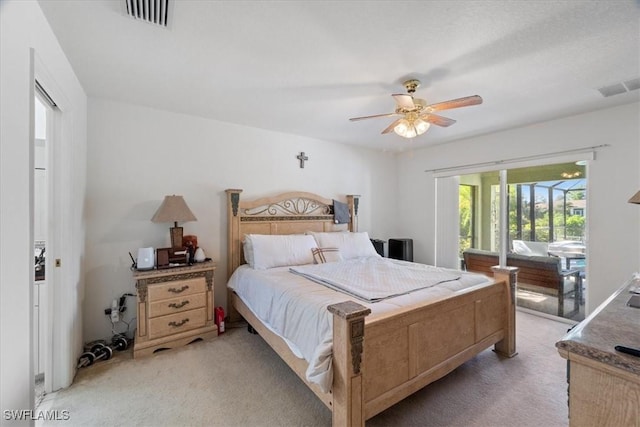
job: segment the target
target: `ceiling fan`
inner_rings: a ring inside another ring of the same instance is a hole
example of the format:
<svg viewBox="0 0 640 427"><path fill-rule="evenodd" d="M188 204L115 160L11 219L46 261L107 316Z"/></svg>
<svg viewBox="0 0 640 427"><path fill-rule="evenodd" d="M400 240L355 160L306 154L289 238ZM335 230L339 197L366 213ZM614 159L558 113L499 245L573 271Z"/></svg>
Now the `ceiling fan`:
<svg viewBox="0 0 640 427"><path fill-rule="evenodd" d="M414 98L415 89L420 86L420 80L412 79L403 83L409 94L394 94L392 95L397 105L394 113L380 114L360 117L350 118L349 121L355 121L373 118L401 116L382 131L382 135L393 131L400 136L407 138L412 138L422 134L427 131L431 124L444 127L448 127L456 122L455 120L434 114L433 112L480 104L482 103L482 98L477 95L460 98L428 105L424 99Z"/></svg>

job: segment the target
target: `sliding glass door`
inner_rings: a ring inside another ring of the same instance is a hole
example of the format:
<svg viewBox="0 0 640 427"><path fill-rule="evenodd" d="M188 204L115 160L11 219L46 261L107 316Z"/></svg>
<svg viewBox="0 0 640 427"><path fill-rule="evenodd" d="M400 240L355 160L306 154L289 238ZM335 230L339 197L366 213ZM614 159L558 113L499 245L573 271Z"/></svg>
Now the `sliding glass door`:
<svg viewBox="0 0 640 427"><path fill-rule="evenodd" d="M519 306L556 316L579 320L584 319L584 298L587 287L586 264L586 221L588 212L585 198L587 187L585 164L572 162L507 170L506 210L507 226L506 253L507 265L522 265L517 294ZM464 269L464 252L470 248L498 255L501 247L500 216L500 183L498 170L459 176L459 240L458 254ZM557 264L557 272L552 271Z"/></svg>

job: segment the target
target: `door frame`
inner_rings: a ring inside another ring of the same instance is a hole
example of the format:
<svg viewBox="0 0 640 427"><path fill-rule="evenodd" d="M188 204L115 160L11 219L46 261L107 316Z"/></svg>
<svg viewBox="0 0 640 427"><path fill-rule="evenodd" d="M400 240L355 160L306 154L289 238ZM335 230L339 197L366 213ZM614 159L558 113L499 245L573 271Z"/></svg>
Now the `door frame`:
<svg viewBox="0 0 640 427"><path fill-rule="evenodd" d="M70 386L76 371L75 360L77 351L74 347L78 338L64 326L70 323L68 317L77 311L72 304L79 295L74 298L69 298L71 292L80 292L75 283L71 283L68 271L63 262L60 267L56 267L55 258L72 263L69 248L62 246L65 234L72 232L66 219L71 215L68 191L62 190L69 187L69 165L72 122L72 105L35 50L32 81L35 86L36 79L54 101L57 106L48 110L47 119L47 196L48 200L47 213L48 217L46 251L47 298L45 304L46 326L46 339L44 369L45 385L45 394ZM31 316L33 316L33 304L31 304ZM36 102L34 97L30 102Z"/></svg>

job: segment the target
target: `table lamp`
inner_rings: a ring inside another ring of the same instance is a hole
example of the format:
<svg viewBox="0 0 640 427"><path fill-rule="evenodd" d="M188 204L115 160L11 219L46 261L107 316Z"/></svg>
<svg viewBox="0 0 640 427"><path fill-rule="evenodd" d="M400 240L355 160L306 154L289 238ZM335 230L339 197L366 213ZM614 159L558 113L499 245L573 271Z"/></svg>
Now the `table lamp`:
<svg viewBox="0 0 640 427"><path fill-rule="evenodd" d="M629 199L628 203L639 204L640 204L640 192L639 190L636 194Z"/></svg>
<svg viewBox="0 0 640 427"><path fill-rule="evenodd" d="M150 221L157 223L168 222L174 222L174 227L170 227L171 244L172 248L177 248L182 247L183 228L178 226L178 222L197 221L197 219L187 205L182 196L173 195L169 196L165 196L164 200Z"/></svg>

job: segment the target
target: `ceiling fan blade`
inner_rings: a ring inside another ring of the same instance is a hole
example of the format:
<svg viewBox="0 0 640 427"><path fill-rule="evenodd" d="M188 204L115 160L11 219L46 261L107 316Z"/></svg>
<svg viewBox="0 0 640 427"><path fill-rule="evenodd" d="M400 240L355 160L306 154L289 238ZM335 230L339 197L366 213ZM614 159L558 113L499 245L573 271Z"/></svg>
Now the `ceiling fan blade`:
<svg viewBox="0 0 640 427"><path fill-rule="evenodd" d="M457 108L474 105L481 104L483 101L481 97L477 95L466 97L451 100L429 105L425 108L429 111L438 111Z"/></svg>
<svg viewBox="0 0 640 427"><path fill-rule="evenodd" d="M394 94L392 95L396 102L399 107L406 109L413 109L416 107L415 106L412 95L402 94Z"/></svg>
<svg viewBox="0 0 640 427"><path fill-rule="evenodd" d="M382 114L367 116L351 118L348 120L352 121L356 121L373 118L386 117L396 116L400 114L393 112L395 113L390 113Z"/></svg>
<svg viewBox="0 0 640 427"><path fill-rule="evenodd" d="M420 118L425 121L442 127L447 127L456 123L456 120L437 115L433 114L426 114L420 117Z"/></svg>
<svg viewBox="0 0 640 427"><path fill-rule="evenodd" d="M391 124L380 133L385 134L386 134L391 132L403 118L400 118L391 123Z"/></svg>

